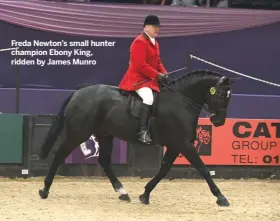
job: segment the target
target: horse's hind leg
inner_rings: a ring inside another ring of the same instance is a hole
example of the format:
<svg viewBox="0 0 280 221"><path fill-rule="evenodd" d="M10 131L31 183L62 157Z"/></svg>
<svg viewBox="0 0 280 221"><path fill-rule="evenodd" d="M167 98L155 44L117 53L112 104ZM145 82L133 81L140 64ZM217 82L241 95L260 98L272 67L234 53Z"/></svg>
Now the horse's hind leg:
<svg viewBox="0 0 280 221"><path fill-rule="evenodd" d="M60 146L56 152L54 158L50 167L47 175L44 181L44 188L39 190L39 194L42 199L46 199L48 196L50 188L53 182L53 180L58 168L65 160L70 153L81 143L87 140L88 137L84 136L84 139L78 139L77 136L73 135L63 136L62 142Z"/></svg>
<svg viewBox="0 0 280 221"><path fill-rule="evenodd" d="M129 196L127 192L124 190L123 186L113 171L111 165L111 157L113 146L113 137L109 136L96 136L97 140L99 144L99 154L98 161L101 166L109 179L115 191L119 192L120 194L119 199L125 201L129 202L131 201Z"/></svg>

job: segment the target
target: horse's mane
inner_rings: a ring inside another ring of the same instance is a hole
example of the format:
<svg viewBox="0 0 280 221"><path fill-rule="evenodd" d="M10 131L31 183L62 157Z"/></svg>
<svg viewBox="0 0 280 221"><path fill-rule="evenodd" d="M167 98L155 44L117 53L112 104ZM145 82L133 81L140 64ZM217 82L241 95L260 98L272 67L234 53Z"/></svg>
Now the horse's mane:
<svg viewBox="0 0 280 221"><path fill-rule="evenodd" d="M217 72L210 70L204 69L200 69L191 72L187 72L183 75L175 79L173 79L170 81L169 81L168 85L172 85L175 87L181 85L182 81L187 79L188 80L183 82L185 82L189 84L190 85L195 83L200 80L207 78L207 79L212 80L219 78L217 77L222 77L222 75ZM186 78L190 78L188 79Z"/></svg>
<svg viewBox="0 0 280 221"><path fill-rule="evenodd" d="M198 69L200 70L196 70L191 72L187 72L183 75L177 78L170 81L170 85L171 84L175 83L183 79L191 77L194 78L211 77L211 76L216 77L222 77L222 75L217 72L205 69Z"/></svg>

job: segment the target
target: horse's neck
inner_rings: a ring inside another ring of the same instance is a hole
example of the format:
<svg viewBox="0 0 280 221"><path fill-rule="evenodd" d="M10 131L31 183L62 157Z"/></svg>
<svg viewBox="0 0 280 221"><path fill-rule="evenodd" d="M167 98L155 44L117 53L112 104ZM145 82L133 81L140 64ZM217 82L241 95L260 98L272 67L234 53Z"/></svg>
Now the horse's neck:
<svg viewBox="0 0 280 221"><path fill-rule="evenodd" d="M215 83L216 79L214 77L213 79L204 77L200 80L193 81L193 79L190 79L190 82L186 82L188 81L188 78L183 79L183 83L182 81L177 88L177 91L181 93L183 95L187 97L196 103L203 106L206 101L206 96L208 92L210 87Z"/></svg>

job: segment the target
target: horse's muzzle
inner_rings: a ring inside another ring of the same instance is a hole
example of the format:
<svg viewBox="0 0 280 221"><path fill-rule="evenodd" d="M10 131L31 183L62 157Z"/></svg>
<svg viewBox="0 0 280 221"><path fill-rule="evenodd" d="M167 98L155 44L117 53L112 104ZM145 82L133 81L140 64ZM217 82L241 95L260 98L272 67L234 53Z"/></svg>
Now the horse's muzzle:
<svg viewBox="0 0 280 221"><path fill-rule="evenodd" d="M215 127L218 127L224 125L226 117L226 116L225 112L223 115L223 113L219 113L219 115L216 115L216 114L210 117L210 120Z"/></svg>

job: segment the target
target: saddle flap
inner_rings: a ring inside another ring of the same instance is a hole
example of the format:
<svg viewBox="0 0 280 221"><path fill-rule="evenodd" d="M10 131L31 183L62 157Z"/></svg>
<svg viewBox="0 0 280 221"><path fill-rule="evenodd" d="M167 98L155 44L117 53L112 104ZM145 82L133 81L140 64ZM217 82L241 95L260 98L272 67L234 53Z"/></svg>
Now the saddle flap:
<svg viewBox="0 0 280 221"><path fill-rule="evenodd" d="M132 92L128 92L129 94L128 109L128 113L134 117L139 118L140 116L140 110L142 102L142 100L140 96L135 92L134 91ZM154 102L152 106L152 111L151 116L155 116L157 107L157 103L158 93L154 91L153 92L154 98Z"/></svg>
<svg viewBox="0 0 280 221"><path fill-rule="evenodd" d="M130 94L129 96L128 109L128 113L137 118L141 117L140 116L140 110L142 101L140 97L136 94Z"/></svg>

